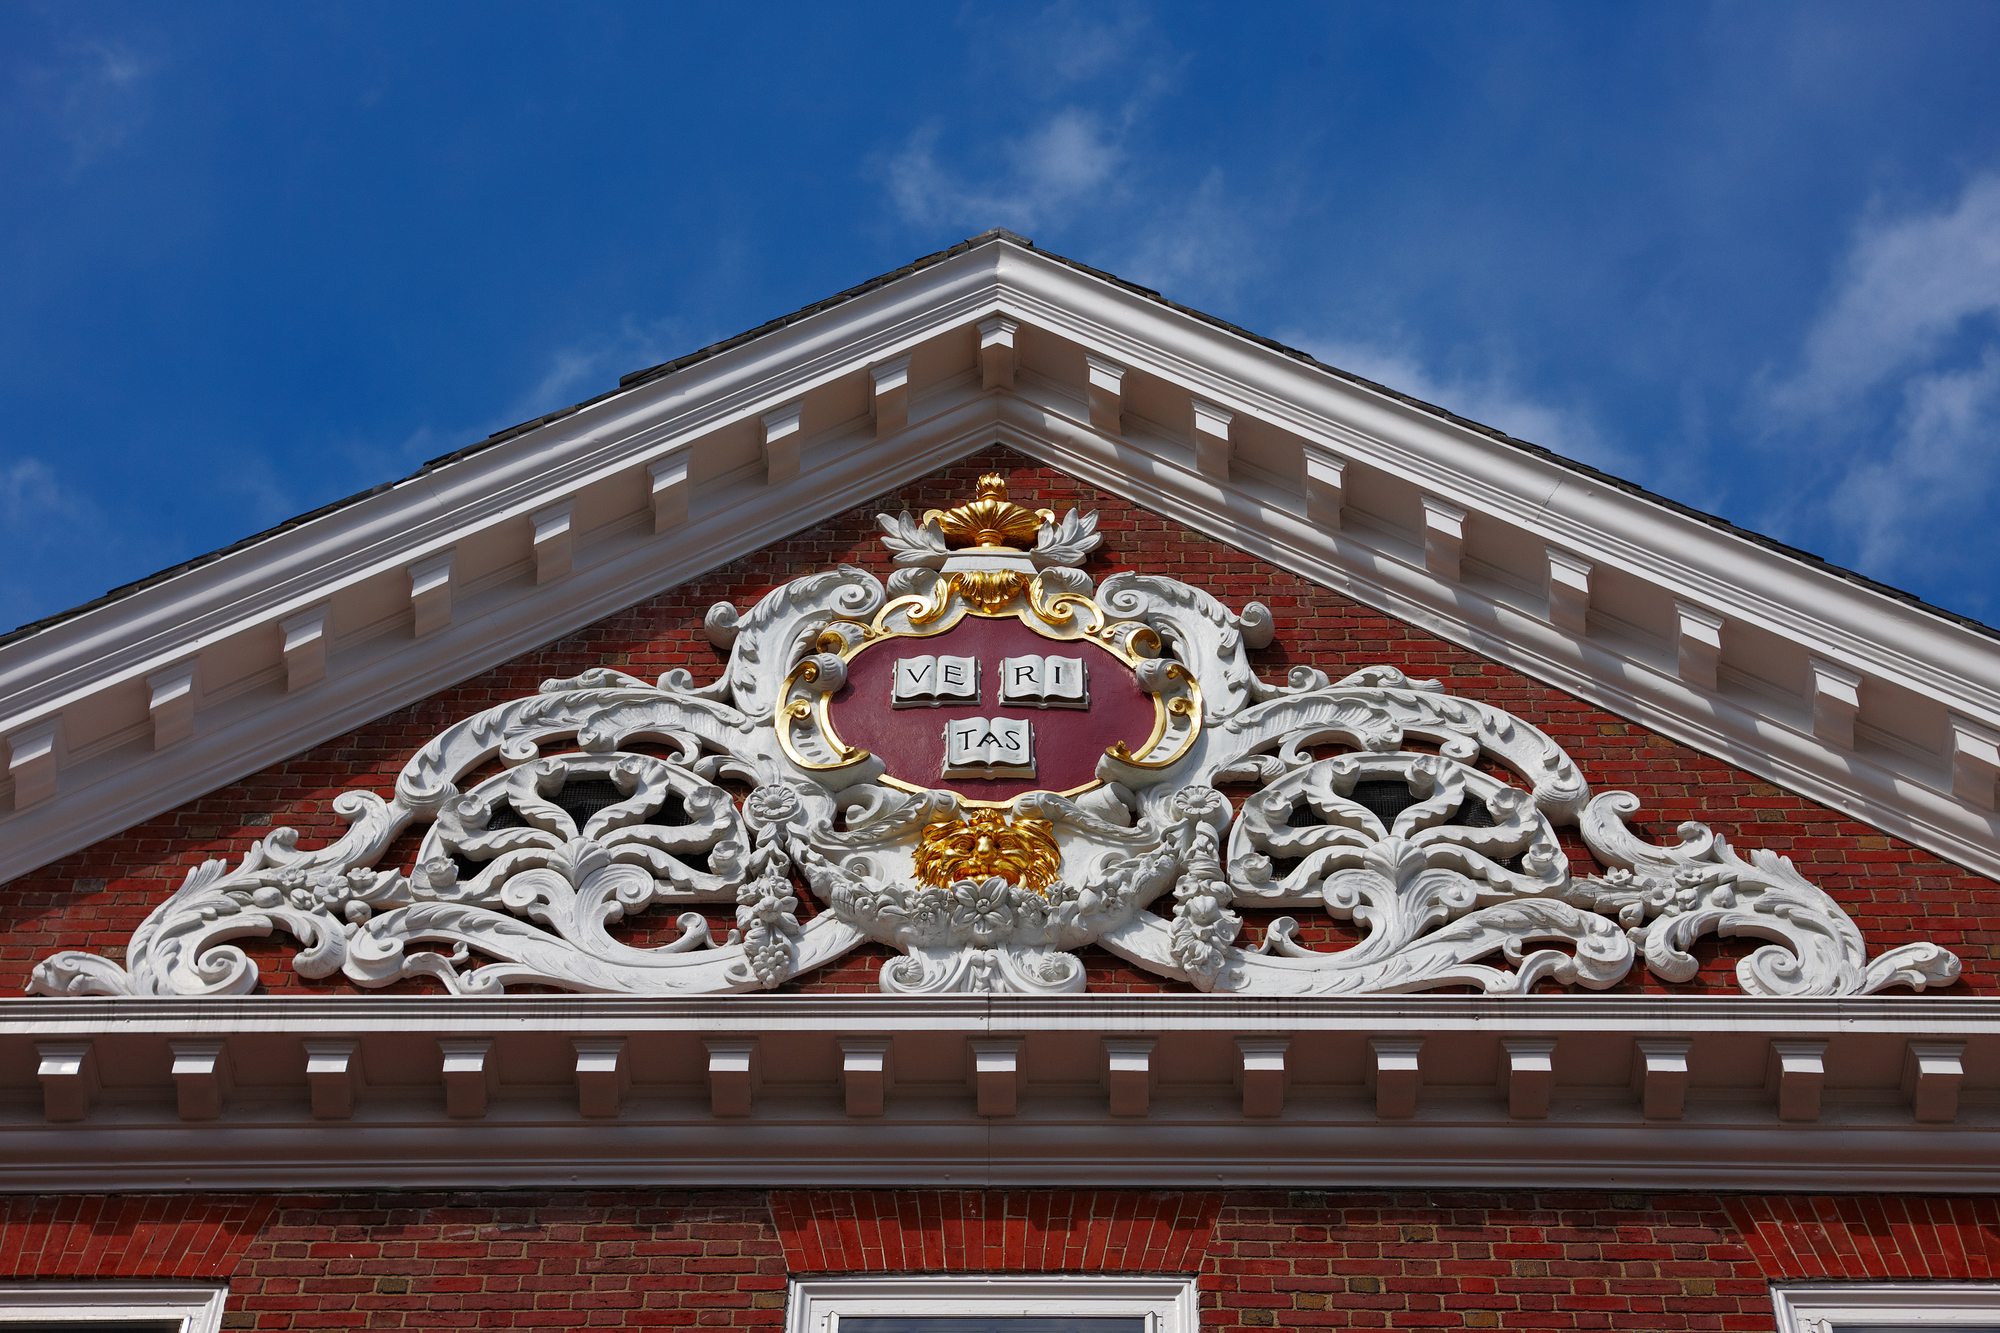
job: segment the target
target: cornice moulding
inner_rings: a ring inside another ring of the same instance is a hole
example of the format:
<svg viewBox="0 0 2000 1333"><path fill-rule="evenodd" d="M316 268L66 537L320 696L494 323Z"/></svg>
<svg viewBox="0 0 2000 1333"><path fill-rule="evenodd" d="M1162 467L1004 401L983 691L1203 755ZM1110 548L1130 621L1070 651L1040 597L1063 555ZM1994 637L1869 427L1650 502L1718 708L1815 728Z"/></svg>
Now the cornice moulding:
<svg viewBox="0 0 2000 1333"><path fill-rule="evenodd" d="M190 998L20 998L0 1002L0 1036L43 1037L112 1032L323 1033L478 1031L771 1031L801 1030L902 1031L1260 1032L1269 1030L1689 1033L1871 1033L1914 1036L1949 1034L2000 1036L2000 998L1949 996L1795 999L1657 995L1262 997L1174 993L1089 993L1069 996L728 995L692 998L639 998L615 996L225 996Z"/></svg>
<svg viewBox="0 0 2000 1333"><path fill-rule="evenodd" d="M1106 994L1057 997L793 995L664 1000L560 996L23 1000L0 1006L0 1190L36 1192L77 1190L1000 1185L1753 1189L1989 1193L2000 1188L2000 1000L1792 1001L1666 996L1246 1000L1223 996ZM1769 1051L1805 1042L1818 1054L1827 1090L1812 1122L1788 1123L1764 1077ZM1363 1075L1369 1050L1417 1071L1386 1112ZM863 1047L886 1073L880 1102L854 1101L844 1086ZM1685 1103L1660 1104L1625 1069L1670 1077L1662 1043L1678 1058ZM1283 1080L1281 1100L1255 1104L1231 1073L1252 1065ZM1911 1061L1957 1096L1946 1111L1910 1084ZM1112 1075L1139 1036L1149 1065L1121 1088ZM1006 1056L1001 1074L971 1080L979 1048ZM1492 1074L1510 1068L1540 1081L1511 1091ZM714 1092L719 1050L732 1083Z"/></svg>

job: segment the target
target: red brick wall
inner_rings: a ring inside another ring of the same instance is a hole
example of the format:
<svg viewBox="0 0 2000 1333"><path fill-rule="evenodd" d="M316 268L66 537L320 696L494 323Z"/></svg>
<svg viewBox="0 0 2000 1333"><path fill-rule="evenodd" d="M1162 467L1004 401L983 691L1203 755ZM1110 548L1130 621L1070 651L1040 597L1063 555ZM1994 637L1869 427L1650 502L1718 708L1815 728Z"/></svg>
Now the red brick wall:
<svg viewBox="0 0 2000 1333"><path fill-rule="evenodd" d="M765 1200L757 1193L631 1192L598 1195L517 1193L403 1194L284 1198L233 1274L225 1327L283 1330L377 1328L430 1329L521 1329L707 1327L774 1329L782 1325L787 1273Z"/></svg>
<svg viewBox="0 0 2000 1333"><path fill-rule="evenodd" d="M1107 1191L1058 1193L1019 1191L805 1191L772 1193L771 1210L789 1270L796 1273L1017 1272L1197 1272L1213 1231L1222 1196L1216 1193Z"/></svg>
<svg viewBox="0 0 2000 1333"><path fill-rule="evenodd" d="M10 1278L226 1278L231 1286L226 1327L250 1329L781 1327L787 1276L836 1273L1125 1272L1199 1274L1205 1333L1271 1328L1772 1330L1770 1282L1795 1279L1989 1279L2000 1260L2000 1211L1992 1201L1937 1198L1396 1192L881 1191L544 1193L523 1191L312 1196L156 1196L15 1201L0 1213L0 1257Z"/></svg>
<svg viewBox="0 0 2000 1333"><path fill-rule="evenodd" d="M249 1245L265 1227L276 1203L271 1196L12 1196L0 1201L0 1278L143 1278L220 1279L235 1273Z"/></svg>
<svg viewBox="0 0 2000 1333"><path fill-rule="evenodd" d="M673 665L689 667L698 680L713 679L725 658L698 633L700 614L718 598L746 607L770 587L808 571L847 561L886 576L892 569L873 522L876 512L941 506L964 500L981 470L1007 470L1017 499L1044 507L1097 509L1106 542L1090 563L1096 577L1130 567L1165 572L1208 589L1230 605L1262 599L1278 617L1277 641L1256 657L1267 677L1305 661L1337 675L1370 663L1390 662L1417 676L1443 677L1451 690L1508 708L1549 732L1575 757L1596 789L1627 788L1643 797L1642 827L1664 841L1684 818L1708 822L1745 847L1765 847L1788 855L1856 917L1873 950L1926 937L1957 951L1967 966L1959 993L1987 993L2000 986L1995 930L2000 924L2000 887L1843 815L1789 793L1125 502L996 448L659 596L0 888L0 985L20 987L34 961L59 948L85 948L117 958L133 929L191 868L207 857L237 857L274 825L293 825L309 846L338 832L331 800L354 784L389 793L395 774L417 746L447 725L492 702L533 691L542 679L609 664L650 679ZM871 989L885 951L869 945L793 989ZM306 983L290 970L291 944L247 941L270 990L343 990L344 981ZM1732 962L1753 940L1703 943L1704 971L1682 990L1733 989ZM1091 984L1096 989L1173 987L1090 950ZM1307 942L1333 943L1354 938L1349 926L1305 915ZM628 925L630 942L642 945L672 922L676 908ZM412 833L390 852L390 861L407 867L420 835ZM1668 989L1638 969L1626 989ZM1246 939L1254 942L1269 914L1252 914ZM1590 867L1588 853L1570 836L1574 864Z"/></svg>

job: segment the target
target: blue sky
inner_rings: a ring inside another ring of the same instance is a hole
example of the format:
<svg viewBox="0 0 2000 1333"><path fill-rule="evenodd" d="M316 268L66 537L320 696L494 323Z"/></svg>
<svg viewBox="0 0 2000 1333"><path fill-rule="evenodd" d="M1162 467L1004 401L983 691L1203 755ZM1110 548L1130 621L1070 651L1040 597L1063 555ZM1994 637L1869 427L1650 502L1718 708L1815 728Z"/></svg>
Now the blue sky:
<svg viewBox="0 0 2000 1333"><path fill-rule="evenodd" d="M725 337L995 224L1360 372L1985 620L2000 622L2000 78L2000 5L1981 3L1086 5L673 6L661 4L32 4L0 7L0 508L12 577L0 586L0 625L37 618L380 481L505 426L613 386L618 375Z"/></svg>

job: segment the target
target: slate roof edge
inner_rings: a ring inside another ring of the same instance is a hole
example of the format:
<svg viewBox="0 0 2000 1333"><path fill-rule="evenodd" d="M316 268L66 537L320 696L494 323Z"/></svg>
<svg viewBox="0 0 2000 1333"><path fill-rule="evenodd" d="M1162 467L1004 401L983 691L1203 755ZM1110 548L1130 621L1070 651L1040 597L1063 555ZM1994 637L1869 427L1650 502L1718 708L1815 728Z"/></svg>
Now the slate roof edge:
<svg viewBox="0 0 2000 1333"><path fill-rule="evenodd" d="M514 438L563 419L610 398L657 381L869 293L983 245L1001 240L1032 250L1044 258L1307 365L1599 482L1999 642L2000 628L1933 604L1915 595L1715 515L1655 493L1638 484L1327 363L1306 352L1168 298L1155 290L1035 246L1033 240L996 227L738 334L671 360L623 375L615 388L508 428L430 460L410 474L343 497L244 538L110 590L96 598L0 634L1 648L403 485Z"/></svg>

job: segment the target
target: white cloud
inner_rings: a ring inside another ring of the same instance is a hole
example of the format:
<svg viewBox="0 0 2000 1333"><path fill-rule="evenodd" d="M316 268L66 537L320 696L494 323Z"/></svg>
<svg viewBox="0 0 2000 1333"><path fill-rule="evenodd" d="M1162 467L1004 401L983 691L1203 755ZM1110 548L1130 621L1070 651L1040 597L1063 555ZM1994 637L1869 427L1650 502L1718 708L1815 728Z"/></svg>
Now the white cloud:
<svg viewBox="0 0 2000 1333"><path fill-rule="evenodd" d="M1098 198L1124 159L1121 132L1109 129L1095 112L1071 105L1051 115L1025 135L1004 145L1007 169L981 185L965 183L937 162L938 126L919 127L883 171L893 202L906 220L924 226L949 225L976 231L997 225L1028 232L1084 198Z"/></svg>
<svg viewBox="0 0 2000 1333"><path fill-rule="evenodd" d="M1908 573L1920 558L1932 567L1957 563L1963 551L1944 534L1989 526L1985 519L2000 494L2000 316L2000 176L1985 174L1971 180L1960 197L1943 208L1890 219L1876 217L1860 226L1822 312L1806 335L1797 372L1766 390L1764 406L1780 432L1799 439L1839 469L1827 509L1858 562L1881 578Z"/></svg>
<svg viewBox="0 0 2000 1333"><path fill-rule="evenodd" d="M150 117L153 76L165 64L160 55L122 38L88 37L60 41L61 63L24 69L19 76L25 94L71 149L71 170L80 170L125 143Z"/></svg>
<svg viewBox="0 0 2000 1333"><path fill-rule="evenodd" d="M1109 13L1061 2L1025 17L1015 11L974 22L973 57L989 66L988 77L1001 80L1030 107L1013 135L999 139L992 152L955 153L940 122L917 126L899 151L874 166L900 215L913 225L978 231L995 226L1030 232L1088 212L1099 217L1125 207L1132 193L1130 140L1143 126L1145 114L1172 85L1188 58L1172 50L1139 6L1123 6ZM974 144L995 143L991 135L982 135Z"/></svg>
<svg viewBox="0 0 2000 1333"><path fill-rule="evenodd" d="M1868 567L1895 568L1926 549L1935 552L1953 530L1965 531L1970 514L1986 505L1994 493L2000 441L2000 346L1988 346L1976 367L1914 377L1906 388L1906 399L1888 455L1855 465L1837 487L1831 505L1835 517L1859 538L1859 562Z"/></svg>
<svg viewBox="0 0 2000 1333"><path fill-rule="evenodd" d="M52 528L70 528L89 518L94 511L89 501L62 485L51 468L39 459L31 456L0 464L0 526L4 526L10 541L27 544L41 544L61 535Z"/></svg>
<svg viewBox="0 0 2000 1333"><path fill-rule="evenodd" d="M1827 306L1807 336L1802 369L1770 392L1772 407L1800 418L1834 413L1900 371L1930 359L1971 319L2000 314L2000 177L1985 174L1973 180L1953 207L1893 220L1875 219L1860 229Z"/></svg>
<svg viewBox="0 0 2000 1333"><path fill-rule="evenodd" d="M627 314L616 331L580 344L553 349L548 355L540 378L513 403L495 429L505 428L614 389L621 375L652 366L695 349L681 322L668 318L644 324Z"/></svg>
<svg viewBox="0 0 2000 1333"><path fill-rule="evenodd" d="M1149 21L1141 9L1130 7L1108 20L1072 5L1060 4L1049 7L1035 24L1015 30L1022 39L1023 53L1031 56L1050 77L1069 83L1093 80L1149 44Z"/></svg>
<svg viewBox="0 0 2000 1333"><path fill-rule="evenodd" d="M1134 4L1111 6L1059 2L1031 15L1011 7L995 7L973 14L969 56L988 79L1002 80L1009 89L1040 99L1066 98L1077 84L1116 85L1123 69L1136 65L1154 75L1177 63L1144 7Z"/></svg>
<svg viewBox="0 0 2000 1333"><path fill-rule="evenodd" d="M1221 167L1211 167L1195 190L1182 200L1164 201L1135 227L1134 242L1128 254L1113 261L1113 270L1143 284L1158 288L1187 303L1228 299L1266 251L1257 242L1259 235L1289 213L1284 207L1262 200L1253 218L1229 190Z"/></svg>
<svg viewBox="0 0 2000 1333"><path fill-rule="evenodd" d="M1504 373L1493 369L1474 375L1436 373L1410 352L1294 334L1280 340L1307 351L1322 362L1520 439L1546 448L1569 459L1629 478L1638 470L1632 456L1607 441L1583 409L1539 401L1519 390Z"/></svg>

